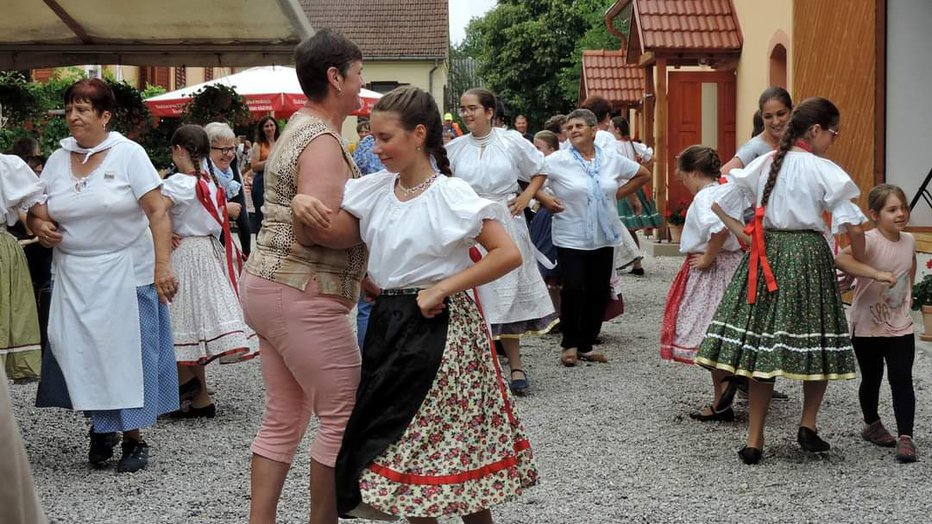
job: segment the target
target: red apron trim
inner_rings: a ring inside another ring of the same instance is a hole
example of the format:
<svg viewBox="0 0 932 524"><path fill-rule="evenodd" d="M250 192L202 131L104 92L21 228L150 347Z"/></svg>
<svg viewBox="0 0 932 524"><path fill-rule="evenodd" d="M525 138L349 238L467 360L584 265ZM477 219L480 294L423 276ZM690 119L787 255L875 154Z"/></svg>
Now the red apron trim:
<svg viewBox="0 0 932 524"><path fill-rule="evenodd" d="M511 427L516 428L518 424L507 395L506 383L503 376L497 354L496 354L494 341L489 330L489 325L484 313L479 297L477 288L472 288L473 297L486 328L485 330L490 352L489 354L496 372L499 389L505 406L505 410ZM481 252L475 247L469 248L469 256L474 263L479 262L482 258Z"/></svg>
<svg viewBox="0 0 932 524"><path fill-rule="evenodd" d="M760 206L755 209L755 216L753 222L747 225L744 232L751 237L751 244L748 279L748 304L755 304L757 293L758 269L762 269L768 292L775 292L778 288L777 283L767 257L764 236L763 218L766 210L764 206Z"/></svg>
<svg viewBox="0 0 932 524"><path fill-rule="evenodd" d="M800 139L799 139L794 142L794 146L795 146L806 151L810 153L813 153L813 149L811 145L808 143Z"/></svg>
<svg viewBox="0 0 932 524"><path fill-rule="evenodd" d="M226 256L228 275L235 292L238 296L238 276L242 269L242 255L238 247L234 246L230 226L230 221L223 188L218 185L217 190L216 204L211 201L209 187L206 173L202 172L197 180L196 189L197 198L217 223L221 225L225 240L224 244ZM222 210L222 219L218 210ZM234 260L236 266L234 270Z"/></svg>
<svg viewBox="0 0 932 524"><path fill-rule="evenodd" d="M672 349L676 335L676 321L684 294L688 283L690 268L690 261L698 255L696 254L689 254L685 259L670 288L667 295L660 335L660 342L661 346L660 353L663 359L668 360L673 358L673 354Z"/></svg>
<svg viewBox="0 0 932 524"><path fill-rule="evenodd" d="M516 456L511 456L488 465L461 473L448 475L424 475L404 473L373 463L368 466L369 470L391 481L411 485L441 485L460 484L468 481L480 479L517 465L518 461ZM527 440L523 439L515 442L514 449L517 454L531 448Z"/></svg>

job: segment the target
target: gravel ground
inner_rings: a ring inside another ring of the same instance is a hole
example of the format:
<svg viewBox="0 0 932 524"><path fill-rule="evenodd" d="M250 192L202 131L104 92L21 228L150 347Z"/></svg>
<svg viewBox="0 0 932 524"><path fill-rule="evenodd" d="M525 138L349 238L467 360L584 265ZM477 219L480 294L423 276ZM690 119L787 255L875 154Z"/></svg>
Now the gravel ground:
<svg viewBox="0 0 932 524"><path fill-rule="evenodd" d="M834 383L828 388L820 420L820 432L834 447L824 458L800 452L795 440L802 395L800 382L780 380L777 387L790 394L790 400L771 405L764 462L757 466L743 466L736 455L745 437L746 406L739 400L737 422L701 424L684 415L709 398L709 374L701 369L662 362L658 356L658 332L665 292L682 259L646 259L646 277L624 276L628 313L605 326L602 339L611 363L564 368L558 364L558 337L546 336L526 343L526 366L532 382L532 394L518 401L520 412L531 436L542 481L517 501L494 510L498 523L719 522L929 522L932 459L928 459L931 405L932 351L919 349L916 362L918 464L896 465L892 450L877 448L861 440L856 380ZM34 409L35 385L13 386L13 400L44 505L51 520L64 523L116 523L245 522L249 503L249 445L260 421L263 391L258 361L234 366L211 366L208 373L220 413L211 421L162 422L146 433L153 452L148 470L134 474L117 474L114 469L95 471L86 464L88 425L83 416L66 411ZM308 455L305 441L287 481L279 509L280 523L307 522ZM891 430L894 426L889 390L884 386L880 411Z"/></svg>

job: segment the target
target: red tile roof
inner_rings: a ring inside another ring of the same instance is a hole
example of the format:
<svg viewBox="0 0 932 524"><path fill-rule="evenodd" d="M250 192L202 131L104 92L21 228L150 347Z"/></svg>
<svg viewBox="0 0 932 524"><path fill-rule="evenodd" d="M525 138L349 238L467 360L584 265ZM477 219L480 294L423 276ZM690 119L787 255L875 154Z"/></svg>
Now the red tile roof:
<svg viewBox="0 0 932 524"><path fill-rule="evenodd" d="M449 9L448 0L341 0L337 2L321 0L300 0L300 4L314 29L329 28L340 31L359 45L366 60L411 58L418 59L447 59L449 45Z"/></svg>
<svg viewBox="0 0 932 524"><path fill-rule="evenodd" d="M640 49L631 49L632 54L651 51L681 51L740 52L743 40L735 8L731 0L620 0L624 3L633 2L632 30L637 32L630 41L640 41Z"/></svg>
<svg viewBox="0 0 932 524"><path fill-rule="evenodd" d="M582 56L582 69L580 93L580 102L589 96L598 95L603 97L616 105L633 105L638 103L645 88L644 81L645 70L641 67L625 63L625 50L584 50Z"/></svg>

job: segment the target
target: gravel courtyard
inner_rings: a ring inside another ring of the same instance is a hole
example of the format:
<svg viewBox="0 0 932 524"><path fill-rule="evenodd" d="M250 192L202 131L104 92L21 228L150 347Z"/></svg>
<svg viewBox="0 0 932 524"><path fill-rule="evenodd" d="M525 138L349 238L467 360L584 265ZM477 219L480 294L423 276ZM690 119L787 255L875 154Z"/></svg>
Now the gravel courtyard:
<svg viewBox="0 0 932 524"><path fill-rule="evenodd" d="M789 394L791 400L771 404L764 461L758 466L744 466L735 454L745 440L746 404L739 400L736 423L697 423L684 415L709 399L709 374L701 369L663 362L658 357L658 330L666 291L682 258L647 258L645 277L624 276L627 313L604 327L602 340L611 363L564 368L558 364L558 337L546 336L526 343L526 365L533 393L517 402L532 441L542 481L517 501L493 510L499 523L749 522L929 522L932 488L932 351L920 345L914 370L917 398L916 435L921 461L904 466L894 462L892 449L879 449L861 440L856 380L830 384L820 417L820 434L834 446L824 458L802 452L795 441L802 396L801 384L781 379L776 386ZM258 361L234 366L211 366L208 371L218 409L218 418L205 421L162 421L145 435L152 448L149 469L133 475L93 470L86 463L88 422L79 413L33 409L36 385L12 386L13 401L45 509L53 523L245 523L249 504L249 445L261 418L263 390ZM290 473L279 508L280 523L306 523L308 464L306 441ZM888 428L895 430L889 392L885 383L880 412Z"/></svg>

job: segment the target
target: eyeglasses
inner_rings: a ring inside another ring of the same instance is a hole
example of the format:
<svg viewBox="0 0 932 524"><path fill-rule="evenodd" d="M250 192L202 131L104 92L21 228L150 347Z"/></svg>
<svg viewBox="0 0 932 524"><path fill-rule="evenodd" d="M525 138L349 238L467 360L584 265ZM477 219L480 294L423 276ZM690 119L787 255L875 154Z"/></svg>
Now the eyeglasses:
<svg viewBox="0 0 932 524"><path fill-rule="evenodd" d="M472 113L481 110L485 109L484 108L483 106L462 106L458 109L460 114Z"/></svg>
<svg viewBox="0 0 932 524"><path fill-rule="evenodd" d="M839 131L835 130L829 128L829 129L826 130L832 134L834 139L836 139L839 137L840 133Z"/></svg>
<svg viewBox="0 0 932 524"><path fill-rule="evenodd" d="M235 147L215 147L211 146L210 150L215 150L220 151L222 155L225 155L234 154L236 149Z"/></svg>

